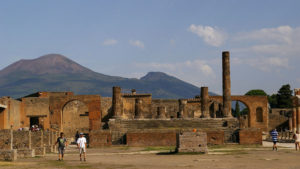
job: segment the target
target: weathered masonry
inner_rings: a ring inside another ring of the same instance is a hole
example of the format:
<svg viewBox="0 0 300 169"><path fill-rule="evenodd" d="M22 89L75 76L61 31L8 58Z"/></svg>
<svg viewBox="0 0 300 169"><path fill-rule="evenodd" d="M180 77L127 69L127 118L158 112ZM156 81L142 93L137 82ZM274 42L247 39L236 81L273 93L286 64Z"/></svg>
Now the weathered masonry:
<svg viewBox="0 0 300 169"><path fill-rule="evenodd" d="M196 93L194 98L168 99L153 99L151 93L140 94L134 89L129 93L122 93L122 88L118 86L111 87L113 92L112 97L102 97L98 95L76 95L72 92L38 92L21 98L17 100L9 97L4 97L0 98L0 129L11 129L16 130L21 128L26 131L33 126L38 126L46 130L59 132L63 131L72 142L77 131L89 134L91 139L91 146L118 144L143 145L162 145L175 144L174 139L179 131L186 130L197 129L197 131L206 132L208 144L223 144L229 142L238 142L240 136L244 137L243 133L251 133L254 136L259 137L259 131L267 132L271 129L269 127L268 104L267 97L263 96L231 96L230 67L230 53L226 51L222 53L222 62L223 96L210 96L208 87L204 86ZM232 117L231 108L231 101L239 101L245 104L249 111L246 119ZM297 95L298 100L295 103L293 123L294 129L299 123L299 98ZM252 142L258 143L260 139L253 139ZM246 141L243 143L252 143ZM239 135L240 130L243 132Z"/></svg>

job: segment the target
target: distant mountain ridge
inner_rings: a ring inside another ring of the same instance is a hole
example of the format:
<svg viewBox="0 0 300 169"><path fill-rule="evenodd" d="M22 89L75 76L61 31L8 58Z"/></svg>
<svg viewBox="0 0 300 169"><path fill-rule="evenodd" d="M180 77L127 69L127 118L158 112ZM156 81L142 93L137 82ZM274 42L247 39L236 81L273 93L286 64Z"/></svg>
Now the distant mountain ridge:
<svg viewBox="0 0 300 169"><path fill-rule="evenodd" d="M20 97L39 91L72 91L78 94L99 94L105 97L112 97L112 86L118 86L122 87L123 92L130 92L131 89L136 89L138 93L151 93L154 98L191 98L199 94L200 90L198 87L183 81L175 77L166 74L162 72L150 72L140 79L132 78L126 78L101 74L88 69L60 54L48 54L35 59L18 61L8 66L0 71L0 96L5 96Z"/></svg>

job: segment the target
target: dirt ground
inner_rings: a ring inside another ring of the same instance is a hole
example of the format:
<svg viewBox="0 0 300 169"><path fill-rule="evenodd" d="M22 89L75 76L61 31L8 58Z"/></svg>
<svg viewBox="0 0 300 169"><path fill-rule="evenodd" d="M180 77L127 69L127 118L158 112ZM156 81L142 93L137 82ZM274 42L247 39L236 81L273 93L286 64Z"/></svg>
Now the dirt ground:
<svg viewBox="0 0 300 169"><path fill-rule="evenodd" d="M37 157L33 158L19 159L15 162L0 162L0 168L9 169L72 169L80 169L84 168L93 169L164 169L175 169L179 168L196 169L260 169L300 169L300 151L296 152L293 148L293 144L287 144L280 147L278 151L272 151L271 144L269 143L264 143L264 146L249 146L235 145L217 146L209 147L209 154L178 154L172 153L173 147L136 147L116 146L94 149L88 149L87 162L80 162L79 159L76 148L72 147L68 148L64 161L57 161L57 154L48 154L44 157Z"/></svg>

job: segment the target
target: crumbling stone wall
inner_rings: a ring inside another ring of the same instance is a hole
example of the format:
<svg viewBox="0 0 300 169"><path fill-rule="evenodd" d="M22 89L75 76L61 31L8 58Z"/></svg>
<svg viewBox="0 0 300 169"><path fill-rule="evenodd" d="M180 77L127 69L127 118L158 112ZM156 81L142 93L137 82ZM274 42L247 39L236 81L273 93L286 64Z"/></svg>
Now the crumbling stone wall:
<svg viewBox="0 0 300 169"><path fill-rule="evenodd" d="M0 150L11 150L12 148L12 142L13 144L12 139L13 139L12 135L12 131L8 129L3 129L5 130L0 130Z"/></svg>
<svg viewBox="0 0 300 169"><path fill-rule="evenodd" d="M13 148L16 149L31 149L31 131L13 131Z"/></svg>

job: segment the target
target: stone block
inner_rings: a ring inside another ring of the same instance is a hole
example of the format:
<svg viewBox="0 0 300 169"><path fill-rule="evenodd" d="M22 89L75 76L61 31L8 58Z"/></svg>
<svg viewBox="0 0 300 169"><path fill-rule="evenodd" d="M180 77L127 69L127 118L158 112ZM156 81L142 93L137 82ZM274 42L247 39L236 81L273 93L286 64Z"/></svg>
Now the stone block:
<svg viewBox="0 0 300 169"><path fill-rule="evenodd" d="M16 161L17 159L17 155L18 157L17 152L17 150L13 149L14 150L0 150L0 160L5 161Z"/></svg>
<svg viewBox="0 0 300 169"><path fill-rule="evenodd" d="M178 134L177 139L177 145L176 150L179 152L192 152L203 153L207 153L207 136L206 132L202 132L198 131L194 132L185 131Z"/></svg>

